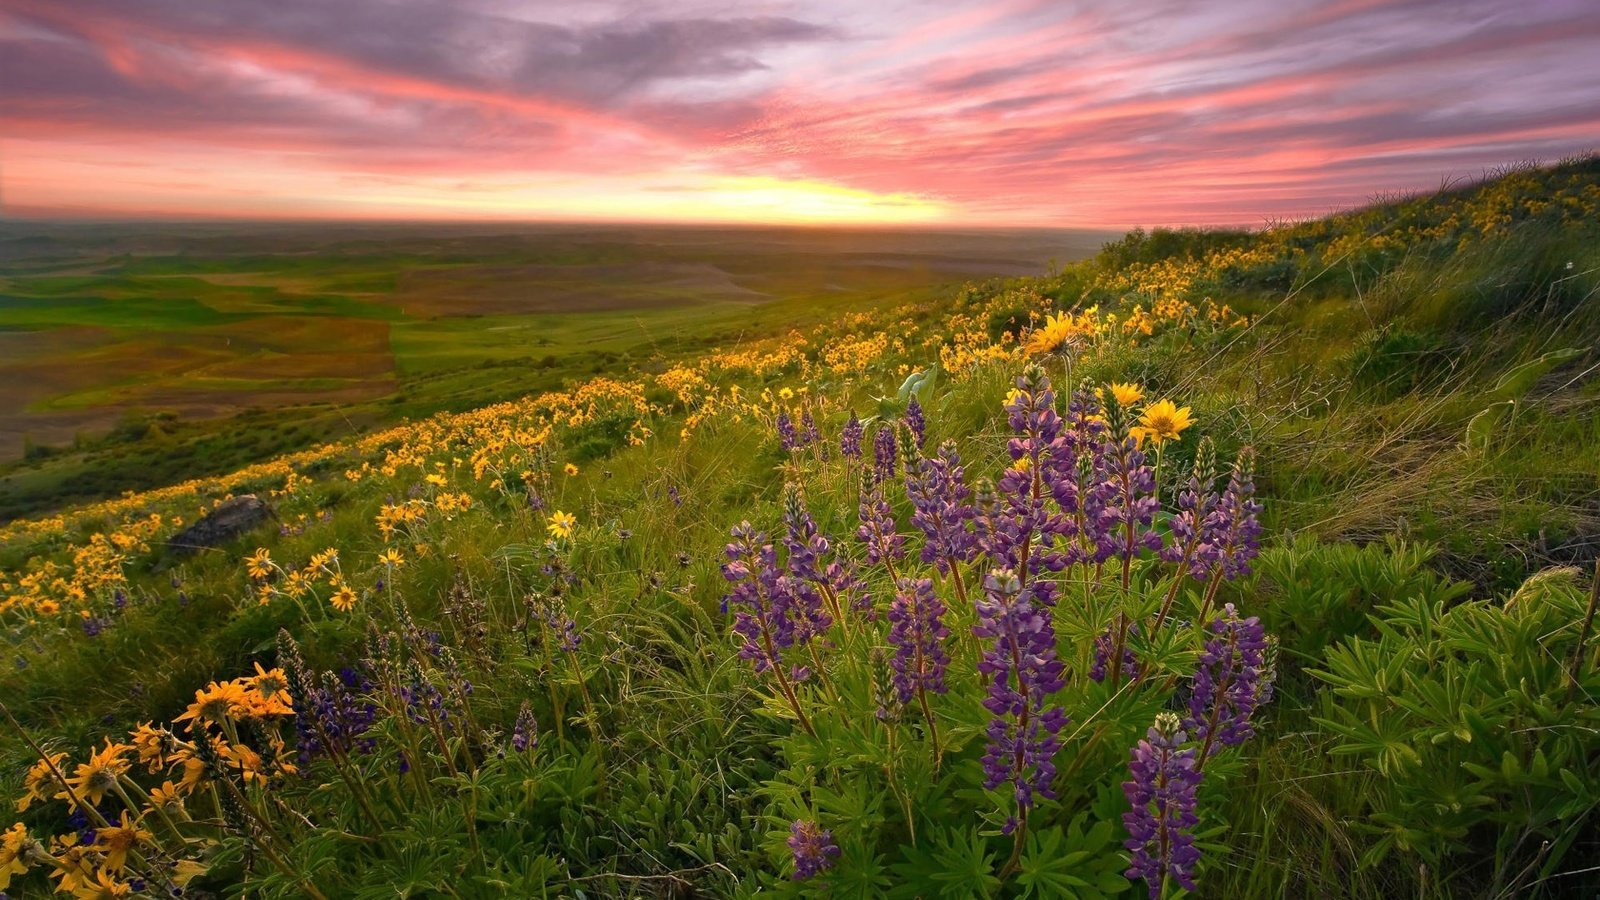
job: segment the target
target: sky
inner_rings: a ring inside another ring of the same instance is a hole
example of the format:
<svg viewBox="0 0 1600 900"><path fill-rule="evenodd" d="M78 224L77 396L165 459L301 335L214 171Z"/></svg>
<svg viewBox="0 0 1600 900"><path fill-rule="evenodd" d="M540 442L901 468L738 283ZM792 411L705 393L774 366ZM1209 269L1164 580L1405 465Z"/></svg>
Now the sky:
<svg viewBox="0 0 1600 900"><path fill-rule="evenodd" d="M1309 216L1531 160L1550 161L1600 148L1600 0L979 0L729 0L0 0L0 213L23 216L585 220L1091 227L1260 223Z"/></svg>

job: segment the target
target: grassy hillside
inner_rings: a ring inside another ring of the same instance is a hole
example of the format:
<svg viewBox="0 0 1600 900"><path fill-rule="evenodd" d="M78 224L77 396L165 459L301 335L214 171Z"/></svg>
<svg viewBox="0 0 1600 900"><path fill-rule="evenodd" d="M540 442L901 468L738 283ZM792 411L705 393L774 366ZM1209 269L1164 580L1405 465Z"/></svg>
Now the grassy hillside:
<svg viewBox="0 0 1600 900"><path fill-rule="evenodd" d="M1106 237L1096 232L911 233L810 229L311 224L0 224L0 522L234 469L379 426L560 388L568 380L699 355L708 346L786 332L847 310L908 302L974 275L1043 273L1051 258L1086 258Z"/></svg>
<svg viewBox="0 0 1600 900"><path fill-rule="evenodd" d="M1135 232L1051 277L990 281L919 302L833 313L802 330L612 370L547 392L398 426L249 467L0 528L0 611L12 663L1 674L3 787L23 800L0 852L0 891L184 889L187 896L352 897L642 896L1167 897L1564 897L1594 892L1600 840L1600 682L1592 624L1600 533L1600 162L1590 159L1260 232ZM225 497L251 492L273 505L276 521L217 550L182 557L163 542Z"/></svg>

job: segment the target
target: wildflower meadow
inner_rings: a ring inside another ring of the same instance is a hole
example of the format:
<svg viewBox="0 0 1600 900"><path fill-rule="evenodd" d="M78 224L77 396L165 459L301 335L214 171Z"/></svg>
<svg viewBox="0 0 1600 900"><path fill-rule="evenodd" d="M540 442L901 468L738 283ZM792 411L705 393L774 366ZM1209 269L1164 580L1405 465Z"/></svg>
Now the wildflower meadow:
<svg viewBox="0 0 1600 900"><path fill-rule="evenodd" d="M972 283L926 303L892 303L707 349L699 359L651 359L541 394L397 425L239 470L0 526L0 897L1079 897L1579 897L1600 887L1600 651L1593 621L1600 598L1600 164L1591 158L1261 231L1137 231L1047 276ZM167 542L225 501L249 493L272 507L270 521L217 547L182 553Z"/></svg>

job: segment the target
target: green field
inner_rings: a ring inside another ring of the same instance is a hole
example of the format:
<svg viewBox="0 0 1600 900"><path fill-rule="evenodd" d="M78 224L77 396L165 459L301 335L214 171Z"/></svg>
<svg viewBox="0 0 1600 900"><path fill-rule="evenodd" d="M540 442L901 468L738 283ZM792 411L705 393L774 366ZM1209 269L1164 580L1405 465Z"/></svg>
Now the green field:
<svg viewBox="0 0 1600 900"><path fill-rule="evenodd" d="M0 514L0 519L229 468L377 424L534 392L620 364L660 363L700 349L814 324L841 311L898 302L967 278L1044 272L1051 263L1088 256L1107 236L1088 232L902 233L795 229L618 228L489 230L464 226L54 225L0 224Z"/></svg>

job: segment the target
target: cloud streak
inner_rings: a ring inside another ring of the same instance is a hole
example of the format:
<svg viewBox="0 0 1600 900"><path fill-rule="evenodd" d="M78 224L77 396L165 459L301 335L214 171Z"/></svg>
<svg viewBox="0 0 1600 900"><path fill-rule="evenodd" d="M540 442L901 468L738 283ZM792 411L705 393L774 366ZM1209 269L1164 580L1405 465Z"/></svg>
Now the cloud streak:
<svg viewBox="0 0 1600 900"><path fill-rule="evenodd" d="M218 0L0 0L0 193L14 211L85 215L380 216L638 218L699 220L821 219L1079 225L1248 222L1307 214L1529 158L1553 158L1600 147L1600 8L1587 1L1249 0L1221 3L1014 0L971 4L910 0L890 4L765 2L738 7L601 0L556 3L519 0Z"/></svg>

